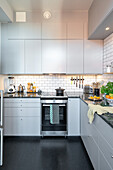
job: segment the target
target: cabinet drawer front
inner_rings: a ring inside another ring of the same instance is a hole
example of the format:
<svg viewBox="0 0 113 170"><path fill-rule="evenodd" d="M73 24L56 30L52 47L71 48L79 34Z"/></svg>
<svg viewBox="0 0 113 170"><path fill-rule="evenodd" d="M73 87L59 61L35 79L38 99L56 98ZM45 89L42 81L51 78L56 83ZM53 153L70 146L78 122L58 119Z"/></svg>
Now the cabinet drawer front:
<svg viewBox="0 0 113 170"><path fill-rule="evenodd" d="M18 136L39 136L40 134L40 117L5 117L4 124L4 133L5 135Z"/></svg>
<svg viewBox="0 0 113 170"><path fill-rule="evenodd" d="M99 135L98 131L94 125L93 124L89 124L90 134L91 135L93 139L96 143L98 146L98 141Z"/></svg>
<svg viewBox="0 0 113 170"><path fill-rule="evenodd" d="M81 132L83 136L89 136L90 132L90 123L89 125L88 120L87 118L86 120L87 116L86 114L85 116L81 118Z"/></svg>
<svg viewBox="0 0 113 170"><path fill-rule="evenodd" d="M30 103L40 103L40 98L29 99L28 97L28 99L22 98L17 98L11 99L13 98L10 99L8 98L4 98L4 103L11 103L9 102L14 103L19 103L17 102L23 103L21 102Z"/></svg>
<svg viewBox="0 0 113 170"><path fill-rule="evenodd" d="M86 138L85 143L86 149L90 158L91 161L95 170L98 170L98 147L91 136L87 137Z"/></svg>
<svg viewBox="0 0 113 170"><path fill-rule="evenodd" d="M32 103L18 102L16 103L10 102L6 103L4 103L4 108L40 108L40 103Z"/></svg>
<svg viewBox="0 0 113 170"><path fill-rule="evenodd" d="M40 108L4 108L4 116L40 116Z"/></svg>
<svg viewBox="0 0 113 170"><path fill-rule="evenodd" d="M111 146L113 149L113 128L109 127L111 126L105 122L102 118L98 116L99 122L98 126L98 130L100 133L101 134L102 134L107 141ZM103 128L104 126L104 130Z"/></svg>
<svg viewBox="0 0 113 170"><path fill-rule="evenodd" d="M113 155L113 147L112 149L108 143L100 133L99 138L99 147L100 149L103 153L106 159L112 168L113 170L113 157L112 159Z"/></svg>
<svg viewBox="0 0 113 170"><path fill-rule="evenodd" d="M101 151L99 151L99 170L112 170L112 169L106 159Z"/></svg>

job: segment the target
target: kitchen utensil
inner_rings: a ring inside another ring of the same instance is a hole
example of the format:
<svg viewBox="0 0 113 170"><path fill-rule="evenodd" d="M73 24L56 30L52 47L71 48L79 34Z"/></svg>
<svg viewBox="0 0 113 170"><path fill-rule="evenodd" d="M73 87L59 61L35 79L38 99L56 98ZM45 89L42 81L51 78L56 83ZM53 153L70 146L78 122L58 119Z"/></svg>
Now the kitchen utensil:
<svg viewBox="0 0 113 170"><path fill-rule="evenodd" d="M113 99L110 99L106 98L106 99L109 104L109 106L113 106Z"/></svg>
<svg viewBox="0 0 113 170"><path fill-rule="evenodd" d="M9 81L8 93L11 93L9 94L14 93L15 93L15 84L14 86L13 81L14 77L8 77Z"/></svg>
<svg viewBox="0 0 113 170"><path fill-rule="evenodd" d="M15 86L12 84L10 84L8 88L8 93L15 93Z"/></svg>
<svg viewBox="0 0 113 170"><path fill-rule="evenodd" d="M23 93L23 91L25 88L26 87L21 85L21 83L18 87L18 93Z"/></svg>
<svg viewBox="0 0 113 170"><path fill-rule="evenodd" d="M73 82L73 77L71 77L71 86Z"/></svg>
<svg viewBox="0 0 113 170"><path fill-rule="evenodd" d="M60 86L59 88L54 90L56 90L56 96L64 96L64 90L66 89L62 89Z"/></svg>
<svg viewBox="0 0 113 170"><path fill-rule="evenodd" d="M85 85L84 88L83 92L85 93L83 94L93 94L93 88L89 85Z"/></svg>
<svg viewBox="0 0 113 170"><path fill-rule="evenodd" d="M82 88L83 90L84 79L82 75Z"/></svg>
<svg viewBox="0 0 113 170"><path fill-rule="evenodd" d="M93 82L92 84L93 88L99 88L100 86L100 82Z"/></svg>
<svg viewBox="0 0 113 170"><path fill-rule="evenodd" d="M113 64L111 65L106 65L106 72L108 73L112 72L113 68Z"/></svg>
<svg viewBox="0 0 113 170"><path fill-rule="evenodd" d="M38 93L39 96L40 94L41 96L42 92L39 88Z"/></svg>
<svg viewBox="0 0 113 170"><path fill-rule="evenodd" d="M76 87L78 87L78 77L76 77Z"/></svg>
<svg viewBox="0 0 113 170"><path fill-rule="evenodd" d="M81 77L79 75L79 89L81 86L80 85L81 81Z"/></svg>
<svg viewBox="0 0 113 170"><path fill-rule="evenodd" d="M94 95L96 96L100 96L100 89L99 88L95 88L94 91Z"/></svg>
<svg viewBox="0 0 113 170"><path fill-rule="evenodd" d="M97 98L92 98L88 97L88 100L93 101L98 101L96 102L101 101L102 101L102 98L96 99Z"/></svg>
<svg viewBox="0 0 113 170"><path fill-rule="evenodd" d="M75 77L74 79L74 85L75 83Z"/></svg>

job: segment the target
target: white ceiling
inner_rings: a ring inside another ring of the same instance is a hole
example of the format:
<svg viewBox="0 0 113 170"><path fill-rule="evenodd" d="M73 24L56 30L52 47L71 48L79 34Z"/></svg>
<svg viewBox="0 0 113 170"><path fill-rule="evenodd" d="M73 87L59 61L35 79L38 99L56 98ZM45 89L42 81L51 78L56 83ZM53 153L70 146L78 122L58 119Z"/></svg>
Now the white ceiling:
<svg viewBox="0 0 113 170"><path fill-rule="evenodd" d="M64 11L69 10L67 11L76 10L88 10L91 5L93 1L94 0L7 0L11 6L12 6L15 11L36 11L51 10Z"/></svg>

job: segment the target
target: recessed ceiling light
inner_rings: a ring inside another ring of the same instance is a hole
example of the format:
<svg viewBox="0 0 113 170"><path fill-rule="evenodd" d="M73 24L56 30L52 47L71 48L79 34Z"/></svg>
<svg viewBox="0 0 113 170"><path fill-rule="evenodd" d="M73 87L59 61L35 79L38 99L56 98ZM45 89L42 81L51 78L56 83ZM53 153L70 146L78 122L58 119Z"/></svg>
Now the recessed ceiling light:
<svg viewBox="0 0 113 170"><path fill-rule="evenodd" d="M43 17L46 19L50 19L51 17L51 13L48 11L46 11L43 13Z"/></svg>
<svg viewBox="0 0 113 170"><path fill-rule="evenodd" d="M110 27L106 27L105 29L106 31L110 30Z"/></svg>
<svg viewBox="0 0 113 170"><path fill-rule="evenodd" d="M16 22L26 22L26 12L16 12Z"/></svg>

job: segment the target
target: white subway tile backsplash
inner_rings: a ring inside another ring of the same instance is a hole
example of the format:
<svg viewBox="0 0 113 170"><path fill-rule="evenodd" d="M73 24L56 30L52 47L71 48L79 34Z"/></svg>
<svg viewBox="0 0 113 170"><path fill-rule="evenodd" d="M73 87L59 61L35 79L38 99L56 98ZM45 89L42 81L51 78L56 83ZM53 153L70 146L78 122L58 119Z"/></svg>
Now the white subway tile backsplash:
<svg viewBox="0 0 113 170"><path fill-rule="evenodd" d="M113 32L111 35L107 37L104 41L104 52L103 65L104 72L106 72L106 66L109 65L110 65L113 60Z"/></svg>

